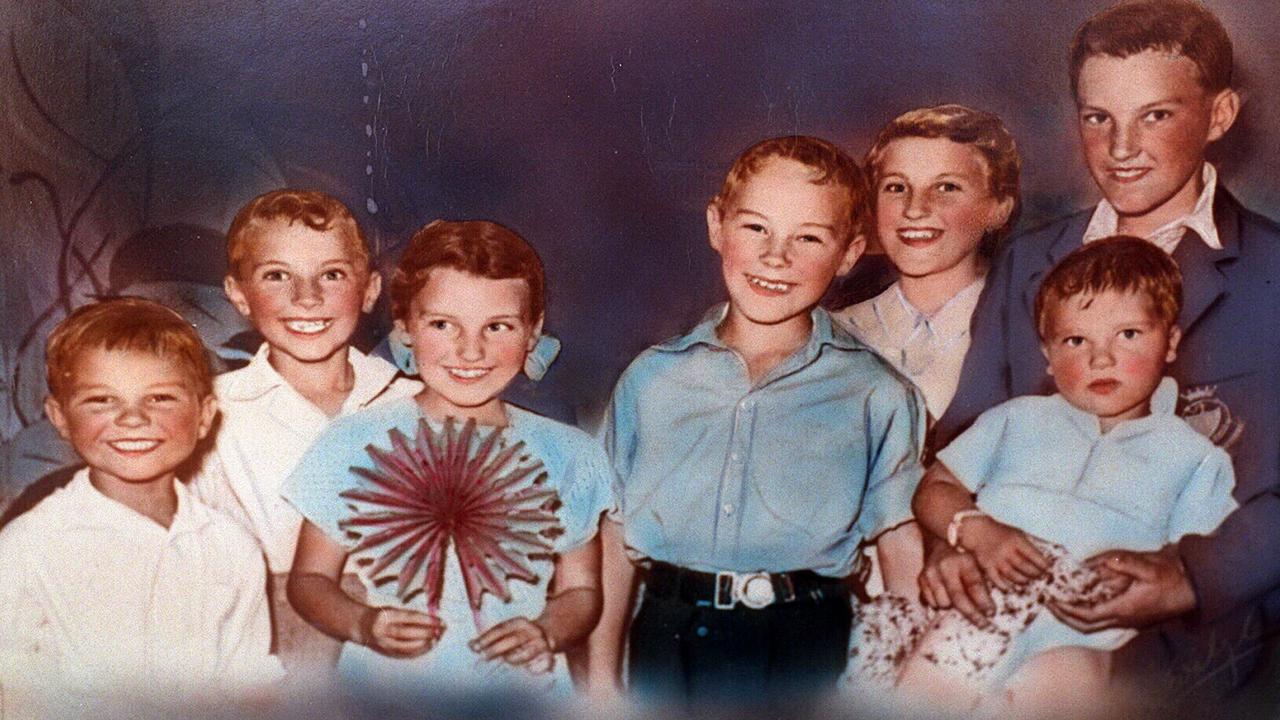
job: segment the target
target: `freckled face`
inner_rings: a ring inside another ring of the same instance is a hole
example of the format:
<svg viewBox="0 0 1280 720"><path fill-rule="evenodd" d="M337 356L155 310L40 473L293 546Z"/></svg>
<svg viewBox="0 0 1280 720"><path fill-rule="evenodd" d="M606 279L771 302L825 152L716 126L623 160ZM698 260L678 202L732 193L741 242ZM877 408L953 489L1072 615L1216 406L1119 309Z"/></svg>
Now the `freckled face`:
<svg viewBox="0 0 1280 720"><path fill-rule="evenodd" d="M848 191L833 185L813 183L814 171L797 161L776 157L766 160L722 207L710 206L707 211L710 244L722 257L722 271L730 298L730 313L740 321L762 325L775 325L789 321L807 322L808 312L818 303L834 276L848 271L863 251L865 239L858 237L847 243L848 215Z"/></svg>
<svg viewBox="0 0 1280 720"><path fill-rule="evenodd" d="M1175 360L1180 333L1176 327L1168 328L1156 317L1150 297L1144 293L1105 291L1094 295L1083 295L1066 298L1051 309L1048 332L1042 348L1059 391L1074 406L1098 416L1103 430L1108 430L1120 421L1149 414L1149 400L1163 376L1166 364Z"/></svg>
<svg viewBox="0 0 1280 720"><path fill-rule="evenodd" d="M64 399L47 398L45 411L62 436L69 441L90 467L95 483L143 483L172 480L173 470L190 456L199 440L208 433L217 409L213 396L199 397L182 366L168 358L144 352L95 348L84 352L74 365L72 387Z"/></svg>
<svg viewBox="0 0 1280 720"><path fill-rule="evenodd" d="M1144 235L1192 211L1202 187L1200 174L1207 145L1222 136L1235 120L1238 99L1230 89L1212 95L1200 85L1198 67L1184 56L1150 50L1123 58L1101 55L1088 58L1081 68L1078 87L1078 125L1088 170L1104 195L1120 214L1126 232Z"/></svg>
<svg viewBox="0 0 1280 720"><path fill-rule="evenodd" d="M985 231L1002 226L1012 209L1012 199L1001 200L990 194L987 161L976 148L947 139L910 137L894 140L887 145L881 160L876 188L876 216L878 236L889 258L903 276L925 277L949 274L963 274L976 278L981 271L979 247Z"/></svg>
<svg viewBox="0 0 1280 720"><path fill-rule="evenodd" d="M441 267L431 271L427 282L410 303L406 320L396 320L397 330L411 347L425 390L419 396L420 404L434 417L472 417L485 424L503 425L505 418L498 396L522 368L527 353L531 351L541 330L541 319L530 321L528 317L528 284L522 279L492 279L477 276L451 268Z"/></svg>
<svg viewBox="0 0 1280 720"><path fill-rule="evenodd" d="M308 363L324 361L346 348L362 313L371 310L381 290L381 279L377 273L370 273L362 260L350 251L347 238L337 230L317 231L300 222L288 223L279 221L257 230L250 247L243 276L229 275L224 282L228 299L251 321L270 346L274 363L278 353L295 362Z"/></svg>

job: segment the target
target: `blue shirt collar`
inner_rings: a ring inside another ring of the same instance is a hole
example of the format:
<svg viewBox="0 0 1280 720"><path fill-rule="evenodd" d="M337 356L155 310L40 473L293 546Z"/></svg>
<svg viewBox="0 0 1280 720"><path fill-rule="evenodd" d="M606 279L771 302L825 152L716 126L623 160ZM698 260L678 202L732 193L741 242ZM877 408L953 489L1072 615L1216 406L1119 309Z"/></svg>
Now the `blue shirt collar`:
<svg viewBox="0 0 1280 720"><path fill-rule="evenodd" d="M731 349L717 336L716 329L728 313L728 302L723 302L716 305L709 309L695 326L686 334L674 337L654 346L655 350L666 352L683 352L696 345L703 345L724 349ZM830 314L821 307L814 307L810 313L812 326L810 338L803 351L805 358L810 359L818 353L825 344L843 350L869 350L867 346L833 322Z"/></svg>

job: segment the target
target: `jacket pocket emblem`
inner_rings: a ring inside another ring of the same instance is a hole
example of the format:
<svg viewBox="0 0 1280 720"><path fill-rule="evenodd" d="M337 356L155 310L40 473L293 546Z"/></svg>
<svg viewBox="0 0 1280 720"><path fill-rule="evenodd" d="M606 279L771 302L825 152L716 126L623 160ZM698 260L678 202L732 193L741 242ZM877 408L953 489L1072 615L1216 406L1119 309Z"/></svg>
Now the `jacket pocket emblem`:
<svg viewBox="0 0 1280 720"><path fill-rule="evenodd" d="M1180 395L1183 405L1179 415L1194 429L1225 450L1229 450L1239 439L1245 427L1244 421L1233 414L1227 404L1216 396L1217 386L1202 386L1185 389Z"/></svg>

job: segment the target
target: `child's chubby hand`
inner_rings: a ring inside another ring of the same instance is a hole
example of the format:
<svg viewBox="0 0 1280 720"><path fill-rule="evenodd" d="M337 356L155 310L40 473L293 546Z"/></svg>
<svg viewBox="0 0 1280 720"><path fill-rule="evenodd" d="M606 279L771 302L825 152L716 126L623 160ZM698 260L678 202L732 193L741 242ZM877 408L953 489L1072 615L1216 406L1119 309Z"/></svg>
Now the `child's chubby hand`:
<svg viewBox="0 0 1280 720"><path fill-rule="evenodd" d="M440 619L418 611L388 607L371 607L366 610L360 621L360 637L355 640L384 655L400 658L410 658L419 656L429 651L439 640L446 628Z"/></svg>
<svg viewBox="0 0 1280 720"><path fill-rule="evenodd" d="M986 515L981 515L973 518L964 526L960 545L974 557L986 577L999 588L1006 591L1029 582L1051 569L1051 562L1032 542L1029 536L1021 530L1004 524Z"/></svg>
<svg viewBox="0 0 1280 720"><path fill-rule="evenodd" d="M554 668L554 657L556 650L546 630L539 624L524 617L516 617L495 625L469 643L469 647L487 660L497 659L535 674L549 673Z"/></svg>

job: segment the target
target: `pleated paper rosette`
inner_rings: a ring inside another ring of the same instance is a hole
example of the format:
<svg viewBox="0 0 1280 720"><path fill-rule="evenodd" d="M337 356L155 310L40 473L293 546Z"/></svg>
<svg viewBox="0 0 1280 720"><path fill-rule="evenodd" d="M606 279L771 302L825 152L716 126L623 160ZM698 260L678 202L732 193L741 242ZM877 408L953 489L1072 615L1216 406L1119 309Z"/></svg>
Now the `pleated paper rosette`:
<svg viewBox="0 0 1280 720"><path fill-rule="evenodd" d="M540 459L533 456L522 441L512 442L506 429L478 430L474 420L469 419L459 428L454 418L447 418L439 431L420 418L414 439L397 429L389 430L389 447L366 446L371 466L350 468L360 479L360 486L340 493L351 513L340 521L340 527L356 543L350 552L361 572L376 585L393 584L397 597L406 602L423 592L429 614L438 615L443 591L446 557L451 550L456 554L477 629L483 630L479 613L485 592L510 603L509 583L514 580L535 584L540 580L530 560L552 555L554 539L563 532L555 513L560 501L555 491L547 486L547 474Z"/></svg>

